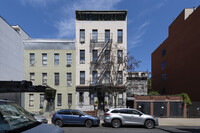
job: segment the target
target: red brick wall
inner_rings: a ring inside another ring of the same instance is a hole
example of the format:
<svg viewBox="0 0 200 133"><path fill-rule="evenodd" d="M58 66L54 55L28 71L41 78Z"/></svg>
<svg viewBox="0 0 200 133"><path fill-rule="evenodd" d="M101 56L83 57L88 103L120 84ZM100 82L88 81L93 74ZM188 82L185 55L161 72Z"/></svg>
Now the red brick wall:
<svg viewBox="0 0 200 133"><path fill-rule="evenodd" d="M192 101L200 101L199 95L200 93L199 74L200 76L200 51L199 53L200 47L200 28L199 30L200 22L200 7L198 7L185 21L183 11L176 20L170 25L169 30L169 36L152 54L152 88L157 91L162 92L162 88L165 87L167 95L184 93L188 93L188 94ZM162 58L161 53L163 48L166 48L166 55ZM166 80L164 83L161 79L161 75L165 73L166 75ZM166 67L163 71L161 67L163 61L166 61Z"/></svg>

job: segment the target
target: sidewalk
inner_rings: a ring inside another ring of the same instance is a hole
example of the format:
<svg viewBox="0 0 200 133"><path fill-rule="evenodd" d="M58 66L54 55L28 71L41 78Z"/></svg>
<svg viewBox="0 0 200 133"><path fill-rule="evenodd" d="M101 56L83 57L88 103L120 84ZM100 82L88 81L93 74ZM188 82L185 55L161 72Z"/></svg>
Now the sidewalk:
<svg viewBox="0 0 200 133"><path fill-rule="evenodd" d="M200 126L200 118L158 118L159 124L159 126ZM51 121L51 119L50 118L46 118L48 119L48 124L52 124ZM104 123L102 119L100 122L100 124Z"/></svg>
<svg viewBox="0 0 200 133"><path fill-rule="evenodd" d="M200 118L158 118L159 124L161 126L200 126Z"/></svg>

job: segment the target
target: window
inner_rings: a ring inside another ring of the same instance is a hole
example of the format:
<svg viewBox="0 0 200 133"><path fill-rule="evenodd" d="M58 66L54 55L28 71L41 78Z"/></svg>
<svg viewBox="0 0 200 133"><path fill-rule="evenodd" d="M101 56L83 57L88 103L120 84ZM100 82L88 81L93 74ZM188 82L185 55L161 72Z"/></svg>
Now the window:
<svg viewBox="0 0 200 133"><path fill-rule="evenodd" d="M40 94L40 108L43 108L44 106L44 94Z"/></svg>
<svg viewBox="0 0 200 133"><path fill-rule="evenodd" d="M166 74L162 74L162 81L166 81Z"/></svg>
<svg viewBox="0 0 200 133"><path fill-rule="evenodd" d="M93 54L92 52L93 56L93 62L96 62L97 60L98 55L98 51L97 50L93 50Z"/></svg>
<svg viewBox="0 0 200 133"><path fill-rule="evenodd" d="M92 92L90 92L90 105L94 105L94 93Z"/></svg>
<svg viewBox="0 0 200 133"><path fill-rule="evenodd" d="M72 86L72 74L71 73L67 73L67 86Z"/></svg>
<svg viewBox="0 0 200 133"><path fill-rule="evenodd" d="M128 110L126 109L122 109L118 111L120 112L118 113L127 114L128 114Z"/></svg>
<svg viewBox="0 0 200 133"><path fill-rule="evenodd" d="M33 66L34 66L35 62L35 54L34 53L30 53L30 65Z"/></svg>
<svg viewBox="0 0 200 133"><path fill-rule="evenodd" d="M59 85L59 73L54 73L55 83L55 85Z"/></svg>
<svg viewBox="0 0 200 133"><path fill-rule="evenodd" d="M42 73L42 85L46 85L47 83L47 73Z"/></svg>
<svg viewBox="0 0 200 133"><path fill-rule="evenodd" d="M68 115L72 115L71 110L65 110L58 112L58 114Z"/></svg>
<svg viewBox="0 0 200 133"><path fill-rule="evenodd" d="M80 43L84 43L85 41L85 30L84 29L80 29Z"/></svg>
<svg viewBox="0 0 200 133"><path fill-rule="evenodd" d="M162 70L166 68L166 61L163 61L162 64Z"/></svg>
<svg viewBox="0 0 200 133"><path fill-rule="evenodd" d="M113 95L110 93L108 96L108 104L109 106L113 106Z"/></svg>
<svg viewBox="0 0 200 133"><path fill-rule="evenodd" d="M44 53L42 55L42 65L45 66L47 65L47 55L48 54Z"/></svg>
<svg viewBox="0 0 200 133"><path fill-rule="evenodd" d="M112 113L119 113L121 111L117 110L113 110L113 111L110 112Z"/></svg>
<svg viewBox="0 0 200 133"><path fill-rule="evenodd" d="M118 105L123 105L123 95L122 94L118 94Z"/></svg>
<svg viewBox="0 0 200 133"><path fill-rule="evenodd" d="M162 54L162 57L166 55L166 48L163 48L162 51L161 56Z"/></svg>
<svg viewBox="0 0 200 133"><path fill-rule="evenodd" d="M68 105L70 105L71 107L72 103L72 94L68 94Z"/></svg>
<svg viewBox="0 0 200 133"><path fill-rule="evenodd" d="M105 30L105 42L109 42L110 40L110 30Z"/></svg>
<svg viewBox="0 0 200 133"><path fill-rule="evenodd" d="M83 64L85 63L85 50L80 50L80 63Z"/></svg>
<svg viewBox="0 0 200 133"><path fill-rule="evenodd" d="M29 107L34 107L34 94L29 94Z"/></svg>
<svg viewBox="0 0 200 133"><path fill-rule="evenodd" d="M80 71L80 84L85 84L85 71Z"/></svg>
<svg viewBox="0 0 200 133"><path fill-rule="evenodd" d="M118 35L117 42L119 43L123 43L123 30L121 29L118 30Z"/></svg>
<svg viewBox="0 0 200 133"><path fill-rule="evenodd" d="M92 76L92 84L96 84L97 82L97 71L93 71Z"/></svg>
<svg viewBox="0 0 200 133"><path fill-rule="evenodd" d="M71 66L72 62L72 54L71 53L67 53L67 66Z"/></svg>
<svg viewBox="0 0 200 133"><path fill-rule="evenodd" d="M30 73L30 80L34 86L35 77L35 73Z"/></svg>
<svg viewBox="0 0 200 133"><path fill-rule="evenodd" d="M57 106L62 106L62 94L57 94Z"/></svg>
<svg viewBox="0 0 200 133"><path fill-rule="evenodd" d="M59 54L57 53L55 54L54 55L54 65L59 65Z"/></svg>
<svg viewBox="0 0 200 133"><path fill-rule="evenodd" d="M117 83L119 84L123 84L123 78L122 71L118 71L118 76Z"/></svg>
<svg viewBox="0 0 200 133"><path fill-rule="evenodd" d="M84 102L84 93L83 92L79 92L79 102L82 103Z"/></svg>
<svg viewBox="0 0 200 133"><path fill-rule="evenodd" d="M109 63L110 61L110 50L105 50L105 59L106 63Z"/></svg>
<svg viewBox="0 0 200 133"><path fill-rule="evenodd" d="M109 84L110 82L110 71L106 71L105 74L105 84Z"/></svg>
<svg viewBox="0 0 200 133"><path fill-rule="evenodd" d="M92 31L92 38L93 42L97 42L98 40L98 29L97 31L96 29Z"/></svg>
<svg viewBox="0 0 200 133"><path fill-rule="evenodd" d="M123 51L122 50L118 50L118 54L117 52L118 56L118 63L123 63Z"/></svg>

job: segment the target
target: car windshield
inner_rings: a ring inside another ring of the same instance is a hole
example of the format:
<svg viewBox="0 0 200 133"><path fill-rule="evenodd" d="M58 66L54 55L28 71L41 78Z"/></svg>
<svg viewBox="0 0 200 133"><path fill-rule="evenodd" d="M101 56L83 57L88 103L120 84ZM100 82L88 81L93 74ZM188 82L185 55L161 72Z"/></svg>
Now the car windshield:
<svg viewBox="0 0 200 133"><path fill-rule="evenodd" d="M18 105L14 103L8 102L0 102L0 132L5 132L22 128L26 126L28 126L37 122L33 116L24 109Z"/></svg>

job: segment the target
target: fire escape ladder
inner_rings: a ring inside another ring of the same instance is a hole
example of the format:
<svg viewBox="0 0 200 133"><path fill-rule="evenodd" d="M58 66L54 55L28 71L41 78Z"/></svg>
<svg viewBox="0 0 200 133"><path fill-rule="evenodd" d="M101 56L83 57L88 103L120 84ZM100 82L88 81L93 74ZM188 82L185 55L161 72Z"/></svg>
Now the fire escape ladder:
<svg viewBox="0 0 200 133"><path fill-rule="evenodd" d="M95 62L96 63L97 63L102 55L106 49L110 42L108 41L107 41L101 50Z"/></svg>

